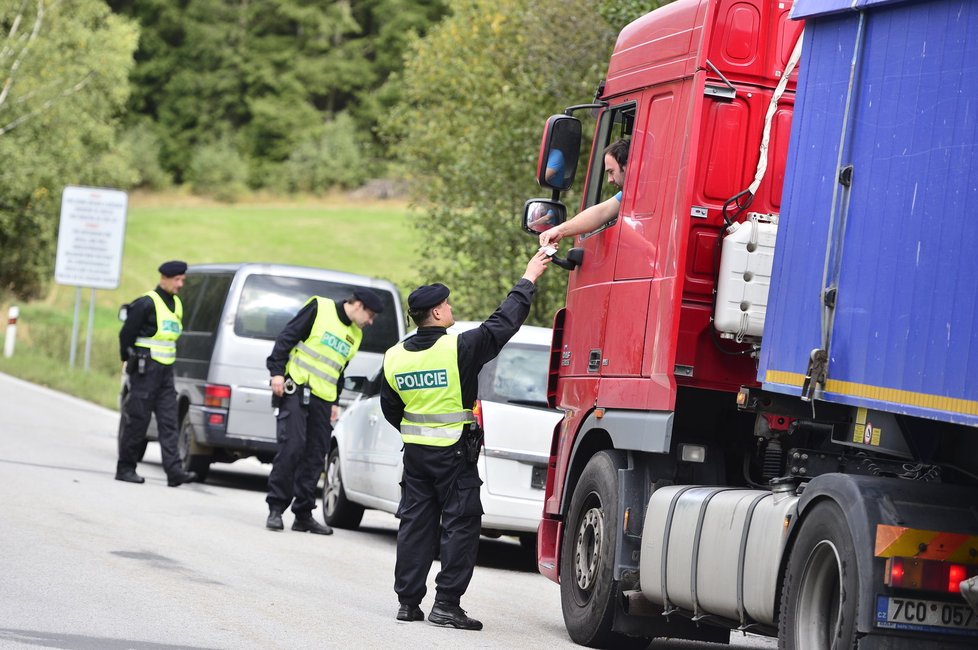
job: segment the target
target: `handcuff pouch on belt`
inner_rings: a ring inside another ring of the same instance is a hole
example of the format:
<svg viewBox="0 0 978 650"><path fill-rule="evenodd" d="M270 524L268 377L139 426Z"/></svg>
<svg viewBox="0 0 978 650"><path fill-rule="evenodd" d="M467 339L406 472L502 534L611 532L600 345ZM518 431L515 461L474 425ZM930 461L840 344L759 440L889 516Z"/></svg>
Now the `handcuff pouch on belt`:
<svg viewBox="0 0 978 650"><path fill-rule="evenodd" d="M473 464L477 463L483 443L484 433L481 427L476 423L467 423L464 428L461 439L465 458L468 463Z"/></svg>

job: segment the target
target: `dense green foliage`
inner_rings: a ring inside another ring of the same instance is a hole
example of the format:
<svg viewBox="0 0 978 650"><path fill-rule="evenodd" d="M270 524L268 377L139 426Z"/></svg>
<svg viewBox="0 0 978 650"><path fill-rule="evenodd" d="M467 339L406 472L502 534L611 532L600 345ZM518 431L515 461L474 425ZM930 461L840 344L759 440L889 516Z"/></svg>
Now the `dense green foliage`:
<svg viewBox="0 0 978 650"><path fill-rule="evenodd" d="M541 130L546 118L570 104L590 101L614 43L615 32L596 12L591 0L569 0L559 4L516 0L465 0L452 3L453 13L422 39L414 43L404 71L404 100L392 117L391 136L399 142L395 149L413 172L425 214L417 223L424 233L425 246L420 281L441 281L458 290L452 296L457 317L480 319L488 315L522 273L528 258L537 247L536 240L518 228L523 204L528 197L550 195L535 184L534 175ZM562 305L566 273L555 266L543 277L530 322L548 325L556 308ZM573 193L564 199L573 211L577 200Z"/></svg>
<svg viewBox="0 0 978 650"><path fill-rule="evenodd" d="M136 28L128 20L112 14L101 0L34 1L0 0L0 159L4 160L0 181L0 291L28 297L40 295L53 267L61 189L67 184L89 185L124 184L131 182L126 148L117 146L115 115L128 97L127 79L137 38Z"/></svg>
<svg viewBox="0 0 978 650"><path fill-rule="evenodd" d="M428 0L266 0L230 3L219 0L109 0L116 10L139 19L142 29L132 81L131 120L151 123L159 140L159 157L164 169L180 182L187 181L209 193L213 179L201 177L200 158L218 159L232 186L239 184L238 166L245 164L245 181L252 187L321 192L333 186L348 186L365 177L364 171L379 169L373 129L386 106L398 99L397 85L387 83L392 72L399 69L408 37L423 32L446 12L443 2ZM344 164L330 164L323 152L336 148L343 151ZM304 174L296 167L311 162L316 169ZM241 194L236 186L225 197Z"/></svg>

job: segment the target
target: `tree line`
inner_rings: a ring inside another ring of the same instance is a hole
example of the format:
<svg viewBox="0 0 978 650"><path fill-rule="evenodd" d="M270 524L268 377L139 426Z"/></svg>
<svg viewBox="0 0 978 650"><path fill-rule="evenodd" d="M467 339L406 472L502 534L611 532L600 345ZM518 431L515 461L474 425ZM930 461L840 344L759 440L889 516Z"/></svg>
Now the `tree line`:
<svg viewBox="0 0 978 650"><path fill-rule="evenodd" d="M495 0L0 0L0 153L5 161L0 179L0 292L26 298L41 296L52 273L61 188L67 184L160 189L179 183L220 199L233 200L252 190L311 193L354 187L373 177L409 179L422 214L415 224L425 232L419 280L432 276L473 290L459 293L462 311L478 318L518 274L534 245L515 223L524 200L541 192L532 180L540 130L547 115L592 97L620 27L661 3L651 0L569 0L561 3ZM543 322L554 306L547 300L537 302L534 321ZM547 274L547 281L560 283L558 274Z"/></svg>

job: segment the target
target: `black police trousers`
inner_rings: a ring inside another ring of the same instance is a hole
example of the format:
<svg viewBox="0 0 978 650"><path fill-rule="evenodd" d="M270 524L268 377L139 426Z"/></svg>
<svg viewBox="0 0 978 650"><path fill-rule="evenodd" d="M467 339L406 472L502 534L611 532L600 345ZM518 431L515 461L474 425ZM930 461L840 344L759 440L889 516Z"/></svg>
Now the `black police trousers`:
<svg viewBox="0 0 978 650"><path fill-rule="evenodd" d="M291 505L291 510L298 515L308 515L316 506L316 487L324 469L332 430L331 417L333 402L329 402L310 394L308 406L301 403L303 386L299 386L293 394L282 395L277 418L277 450L268 480L268 491L266 499L270 509L283 512Z"/></svg>
<svg viewBox="0 0 978 650"><path fill-rule="evenodd" d="M436 600L458 605L470 582L476 562L483 510L480 492L481 482L476 464L466 462L462 442L449 447L439 447L411 444L404 445L404 469L401 500L397 514L400 519L397 540L394 589L401 604L419 605L426 594L426 579L440 543L441 569L436 577Z"/></svg>
<svg viewBox="0 0 978 650"><path fill-rule="evenodd" d="M138 374L135 359L128 364L129 391L122 406L122 432L119 442L119 453L117 465L117 474L135 470L137 463L140 458L151 417L155 412L163 468L168 476L179 474L182 470L177 448L178 427L177 416L177 395L175 390L172 366L161 364L146 357L144 374Z"/></svg>

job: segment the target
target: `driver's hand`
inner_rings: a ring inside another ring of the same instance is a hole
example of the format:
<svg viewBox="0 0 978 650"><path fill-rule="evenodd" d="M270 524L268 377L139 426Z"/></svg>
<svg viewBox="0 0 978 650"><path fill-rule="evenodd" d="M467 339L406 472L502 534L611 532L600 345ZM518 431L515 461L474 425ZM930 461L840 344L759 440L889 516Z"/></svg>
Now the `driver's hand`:
<svg viewBox="0 0 978 650"><path fill-rule="evenodd" d="M539 243L541 247L544 247L557 244L563 236L560 230L560 226L556 226L543 232L539 236Z"/></svg>

